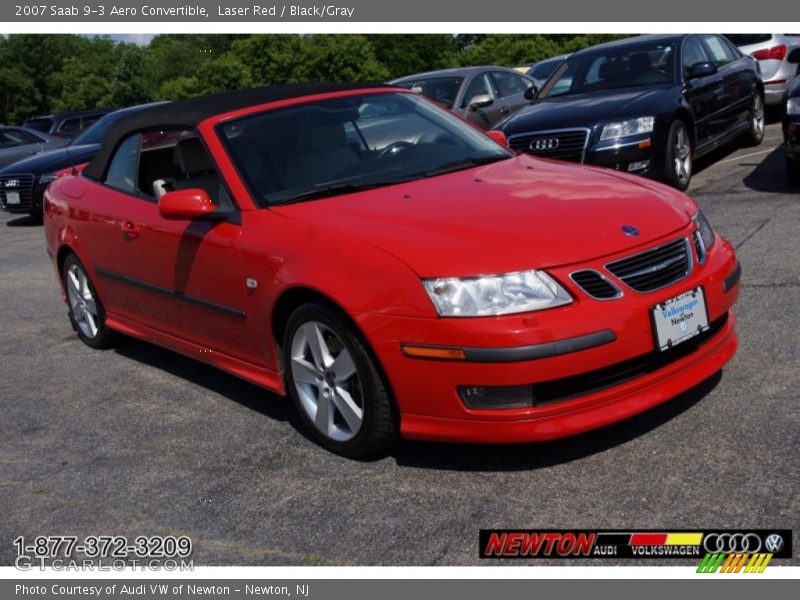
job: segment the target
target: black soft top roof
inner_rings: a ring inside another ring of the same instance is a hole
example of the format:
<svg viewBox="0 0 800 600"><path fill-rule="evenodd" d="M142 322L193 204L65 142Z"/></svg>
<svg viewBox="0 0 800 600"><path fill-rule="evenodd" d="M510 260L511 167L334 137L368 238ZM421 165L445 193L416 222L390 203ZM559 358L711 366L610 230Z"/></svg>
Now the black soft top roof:
<svg viewBox="0 0 800 600"><path fill-rule="evenodd" d="M102 178L113 153L120 141L130 133L136 131L170 128L193 128L203 121L211 117L251 106L313 95L361 89L370 89L391 87L384 84L366 83L311 83L309 84L291 84L249 89L197 97L155 106L123 118L111 126L104 137L101 149L84 169L83 174L90 178L98 180Z"/></svg>

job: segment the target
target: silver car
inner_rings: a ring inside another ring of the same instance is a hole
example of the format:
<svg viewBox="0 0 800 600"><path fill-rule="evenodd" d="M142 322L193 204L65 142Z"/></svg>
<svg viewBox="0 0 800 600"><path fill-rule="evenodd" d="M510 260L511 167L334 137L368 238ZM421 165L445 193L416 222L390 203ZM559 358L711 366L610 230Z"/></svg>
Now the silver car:
<svg viewBox="0 0 800 600"><path fill-rule="evenodd" d="M65 143L46 134L23 127L11 126L0 126L0 168L44 151L63 147Z"/></svg>
<svg viewBox="0 0 800 600"><path fill-rule="evenodd" d="M743 53L751 55L758 61L765 90L765 104L770 105L779 105L788 85L800 71L797 63L788 62L787 58L792 49L800 46L800 34L729 34L725 36L738 47Z"/></svg>
<svg viewBox="0 0 800 600"><path fill-rule="evenodd" d="M530 103L534 83L531 78L512 69L498 66L480 66L456 68L418 74L396 79L388 83L425 95L450 110L457 113L483 129L489 129L497 122Z"/></svg>

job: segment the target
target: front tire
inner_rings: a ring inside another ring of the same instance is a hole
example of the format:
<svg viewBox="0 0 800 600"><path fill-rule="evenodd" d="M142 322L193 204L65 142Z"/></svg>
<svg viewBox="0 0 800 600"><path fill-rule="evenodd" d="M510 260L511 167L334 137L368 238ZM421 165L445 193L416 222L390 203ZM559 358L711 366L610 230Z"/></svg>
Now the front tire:
<svg viewBox="0 0 800 600"><path fill-rule="evenodd" d="M761 144L765 135L765 109L763 99L759 93L755 93L749 116L749 127L743 138L745 146L757 146Z"/></svg>
<svg viewBox="0 0 800 600"><path fill-rule="evenodd" d="M106 327L106 313L98 295L83 265L74 254L70 254L65 260L62 270L62 280L64 289L66 293L69 307L69 318L72 325L81 340L90 347L97 349L105 349L114 346L118 339L118 334Z"/></svg>
<svg viewBox="0 0 800 600"><path fill-rule="evenodd" d="M794 160L787 157L786 160L786 170L789 181L796 185L800 185L800 160Z"/></svg>
<svg viewBox="0 0 800 600"><path fill-rule="evenodd" d="M665 162L662 172L662 180L669 185L684 192L688 187L691 180L693 163L693 154L689 130L683 121L675 120L671 125L667 137L665 155Z"/></svg>
<svg viewBox="0 0 800 600"><path fill-rule="evenodd" d="M284 360L288 390L303 420L318 443L332 452L352 458L362 458L382 452L392 445L398 437L396 412L390 393L377 365L360 334L339 312L322 303L310 302L300 306L289 316L283 342Z"/></svg>

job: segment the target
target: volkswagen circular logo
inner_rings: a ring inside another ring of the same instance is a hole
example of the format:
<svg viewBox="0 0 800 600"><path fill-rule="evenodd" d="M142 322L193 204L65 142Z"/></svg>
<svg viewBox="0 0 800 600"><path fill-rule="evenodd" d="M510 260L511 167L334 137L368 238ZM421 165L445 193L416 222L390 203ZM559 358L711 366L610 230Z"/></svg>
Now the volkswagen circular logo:
<svg viewBox="0 0 800 600"><path fill-rule="evenodd" d="M558 148L559 142L558 138L541 138L533 140L530 144L530 149L537 151L554 150Z"/></svg>
<svg viewBox="0 0 800 600"><path fill-rule="evenodd" d="M771 534L766 537L765 543L765 547L769 552L773 553L777 553L781 551L784 545L784 541L782 537L778 534Z"/></svg>
<svg viewBox="0 0 800 600"><path fill-rule="evenodd" d="M704 550L708 553L757 553L761 550L762 544L760 536L755 533L712 533L705 536L703 543Z"/></svg>
<svg viewBox="0 0 800 600"><path fill-rule="evenodd" d="M624 225L621 227L621 231L625 234L629 236L634 237L638 236L640 232L637 228L631 225Z"/></svg>

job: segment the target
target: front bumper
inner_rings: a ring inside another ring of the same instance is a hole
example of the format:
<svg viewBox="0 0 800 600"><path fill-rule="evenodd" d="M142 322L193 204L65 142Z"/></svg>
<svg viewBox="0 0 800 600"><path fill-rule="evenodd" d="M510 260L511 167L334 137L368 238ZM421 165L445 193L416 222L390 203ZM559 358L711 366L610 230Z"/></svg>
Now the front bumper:
<svg viewBox="0 0 800 600"><path fill-rule="evenodd" d="M569 273L580 268L594 268L617 257L549 270L574 296L573 304L545 311L490 318L462 319L429 319L370 314L356 317L382 364L394 392L401 416L401 434L408 438L470 442L499 443L538 441L568 436L622 420L665 401L693 387L718 371L733 355L738 344L731 309L739 294L738 263L731 244L718 237L702 266L696 263L690 276L659 291L641 294L628 289L622 298L605 302L590 298L569 280ZM578 392L542 405L499 409L469 409L458 394L459 386L524 386L534 384L553 387L554 382L580 380L581 375L614 367L655 354L650 312L653 305L698 286L704 287L709 321L720 324L702 343L660 367L585 393ZM495 361L440 361L411 358L400 351L403 344L436 345L465 348L500 349L544 345L606 330L612 331L615 339L580 349L529 360ZM673 239L677 234L653 244Z"/></svg>
<svg viewBox="0 0 800 600"><path fill-rule="evenodd" d="M654 146L652 137L648 135L636 139L615 143L596 144L588 149L585 156L585 163L640 175L647 176L654 172L655 163L657 159L654 152Z"/></svg>

